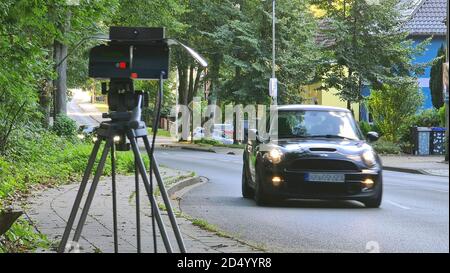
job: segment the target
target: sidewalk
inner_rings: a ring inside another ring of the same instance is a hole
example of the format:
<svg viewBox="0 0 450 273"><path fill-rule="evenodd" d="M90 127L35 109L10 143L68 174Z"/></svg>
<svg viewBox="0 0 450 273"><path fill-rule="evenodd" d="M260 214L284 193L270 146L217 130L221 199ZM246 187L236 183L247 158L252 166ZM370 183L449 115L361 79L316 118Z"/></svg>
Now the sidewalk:
<svg viewBox="0 0 450 273"><path fill-rule="evenodd" d="M52 242L59 242L64 230L79 184L73 184L53 189L46 190L29 199L29 206L26 210L40 232L46 235ZM100 182L80 241L81 252L113 252L111 183L109 177ZM259 252L250 246L232 239L221 237L212 232L202 230L184 218L178 216L177 220L184 239L187 251L193 253ZM118 176L117 186L119 249L121 253L136 252L135 201L134 177ZM144 253L153 253L151 217L151 210L142 183L140 188L141 206L141 221L142 249ZM181 176L187 177L189 173L164 168L160 169L166 183L173 184ZM172 231L170 227L170 223L166 212L162 212L165 225L175 252L179 251ZM158 252L165 252L164 246L158 231L157 234ZM177 200L173 200L172 205L179 211Z"/></svg>
<svg viewBox="0 0 450 273"><path fill-rule="evenodd" d="M405 155L401 156L382 156L382 161L385 169L387 170L403 172L421 174L440 176L449 177L449 167L448 162L446 163L443 161L445 160L444 156L418 156Z"/></svg>
<svg viewBox="0 0 450 273"><path fill-rule="evenodd" d="M381 156L383 164L385 170L417 174L420 174L449 177L449 164L444 162L444 156L413 156L409 155L393 156L386 155L388 156ZM187 150L200 151L221 154L231 154L241 156L243 153L243 149L221 147L217 147L185 143L173 143L161 145L161 146L169 148L179 148Z"/></svg>

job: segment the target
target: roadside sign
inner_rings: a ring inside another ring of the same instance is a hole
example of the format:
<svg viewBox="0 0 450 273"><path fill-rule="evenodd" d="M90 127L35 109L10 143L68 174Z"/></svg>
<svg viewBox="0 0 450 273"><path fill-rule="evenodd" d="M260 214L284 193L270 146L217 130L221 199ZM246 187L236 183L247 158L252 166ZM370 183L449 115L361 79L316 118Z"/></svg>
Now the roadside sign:
<svg viewBox="0 0 450 273"><path fill-rule="evenodd" d="M269 93L271 97L277 97L278 95L278 82L277 78L272 78L270 79L269 88Z"/></svg>

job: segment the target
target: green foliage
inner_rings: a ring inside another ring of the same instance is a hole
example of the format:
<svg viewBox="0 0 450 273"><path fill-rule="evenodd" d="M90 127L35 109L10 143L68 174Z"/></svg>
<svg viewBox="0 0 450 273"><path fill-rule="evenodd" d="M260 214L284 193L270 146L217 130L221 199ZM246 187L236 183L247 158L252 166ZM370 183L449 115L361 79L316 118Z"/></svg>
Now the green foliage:
<svg viewBox="0 0 450 273"><path fill-rule="evenodd" d="M440 119L440 125L441 127L445 127L446 125L445 126L446 120L446 107L448 107L444 105L444 106L439 109L438 111Z"/></svg>
<svg viewBox="0 0 450 273"><path fill-rule="evenodd" d="M216 140L210 139L203 139L199 140L194 140L194 143L197 144L201 144L208 145L217 146L221 144L222 144L222 143Z"/></svg>
<svg viewBox="0 0 450 273"><path fill-rule="evenodd" d="M372 131L372 127L371 126L368 122L364 121L360 121L359 124L360 129L364 136L366 136L368 132Z"/></svg>
<svg viewBox="0 0 450 273"><path fill-rule="evenodd" d="M157 136L166 137L171 137L171 135L170 131L164 130L162 129L158 129L157 134ZM153 136L153 132L152 128L148 128L148 134L152 136Z"/></svg>
<svg viewBox="0 0 450 273"><path fill-rule="evenodd" d="M426 109L428 110L424 110L413 116L407 122L410 127L439 127L441 123L441 118L439 114L439 111L435 109Z"/></svg>
<svg viewBox="0 0 450 273"><path fill-rule="evenodd" d="M414 65L411 61L413 57L422 52L428 40L414 47L412 41L407 39L408 34L398 31L402 21L398 6L398 0L384 0L382 5L373 4L369 1L353 0L340 1L318 0L311 0L313 4L325 11L325 17L323 23L322 34L329 42L325 44L324 53L328 58L322 68L322 78L325 89L334 88L338 90L341 100L349 102L359 102L364 99L361 93L362 85L369 85L379 90L381 84L392 84L402 81L410 82L410 75L414 75L423 71L423 65Z"/></svg>
<svg viewBox="0 0 450 273"><path fill-rule="evenodd" d="M443 65L445 61L445 48L443 43L439 50L436 58L431 68L430 83L431 94L433 106L437 109L441 108L444 104L443 95Z"/></svg>
<svg viewBox="0 0 450 273"><path fill-rule="evenodd" d="M65 115L58 115L55 120L53 125L52 128L56 135L64 137L74 137L76 134L78 128L76 122Z"/></svg>
<svg viewBox="0 0 450 273"><path fill-rule="evenodd" d="M400 154L402 151L402 146L397 143L387 140L384 138L380 138L378 141L370 145L372 145L372 146L378 154L392 154L390 155L396 154Z"/></svg>
<svg viewBox="0 0 450 273"><path fill-rule="evenodd" d="M28 252L34 250L38 248L48 249L50 247L50 243L46 237L46 236L35 232L33 226L28 222L20 218L3 237L5 239L0 239L0 253L15 253Z"/></svg>
<svg viewBox="0 0 450 273"><path fill-rule="evenodd" d="M28 194L36 185L55 186L79 180L85 168L93 146L92 144L69 140L44 131L28 131L16 137L17 141L15 147L10 149L7 156L0 156L0 209L15 200L20 196ZM48 243L45 237L37 234L27 222L19 220L0 242L0 252L23 252L30 251L38 247L48 248ZM134 173L134 158L131 152L119 152L117 156L117 174L129 174ZM111 175L110 159L108 160L103 175ZM149 162L148 157L143 157L145 163L148 167ZM98 155L94 170L101 156Z"/></svg>
<svg viewBox="0 0 450 273"><path fill-rule="evenodd" d="M400 84L395 86L385 85L379 90L374 90L369 98L369 108L373 116L374 121L387 141L397 142L400 139L402 131L402 127L411 116L414 115L422 104L423 100L423 96L417 85L414 83L409 83L407 84Z"/></svg>
<svg viewBox="0 0 450 273"><path fill-rule="evenodd" d="M441 123L441 118L437 109L427 109L420 112L412 116L405 120L404 124L401 125L400 130L400 140L404 142L411 143L413 141L411 132L411 128L416 127L439 127Z"/></svg>
<svg viewBox="0 0 450 273"><path fill-rule="evenodd" d="M207 78L211 82L212 98L216 98L225 103L232 102L245 104L254 103L268 103L269 99L267 89L272 67L271 61L272 57L271 2L255 0L237 2L228 0L224 1L192 1L189 15L186 22L190 23L189 34L193 45L210 60ZM315 21L309 11L305 1L297 0L293 1L277 1L277 76L280 82L279 90L281 103L299 102L300 97L299 88L313 79L316 65L319 58L319 51L314 43ZM191 20L199 16L199 20Z"/></svg>

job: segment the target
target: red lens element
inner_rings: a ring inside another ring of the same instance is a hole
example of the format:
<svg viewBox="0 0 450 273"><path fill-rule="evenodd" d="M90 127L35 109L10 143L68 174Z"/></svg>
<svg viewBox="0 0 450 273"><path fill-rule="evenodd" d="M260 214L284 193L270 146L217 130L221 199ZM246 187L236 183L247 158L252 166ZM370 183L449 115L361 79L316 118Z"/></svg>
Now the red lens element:
<svg viewBox="0 0 450 273"><path fill-rule="evenodd" d="M127 63L125 62L120 62L119 64L119 68L122 69L126 69L127 67Z"/></svg>
<svg viewBox="0 0 450 273"><path fill-rule="evenodd" d="M131 78L135 79L138 78L138 74L136 73L131 73Z"/></svg>

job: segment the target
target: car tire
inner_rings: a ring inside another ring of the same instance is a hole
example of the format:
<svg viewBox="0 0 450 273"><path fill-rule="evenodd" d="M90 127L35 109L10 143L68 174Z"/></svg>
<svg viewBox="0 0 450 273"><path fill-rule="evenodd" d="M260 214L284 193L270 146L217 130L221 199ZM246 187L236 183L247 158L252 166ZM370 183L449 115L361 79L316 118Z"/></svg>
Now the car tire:
<svg viewBox="0 0 450 273"><path fill-rule="evenodd" d="M364 200L362 201L366 208L378 208L380 207L382 202L383 190L382 183L381 183L377 193L376 197L370 199Z"/></svg>
<svg viewBox="0 0 450 273"><path fill-rule="evenodd" d="M244 164L242 172L242 196L247 199L252 198L254 194L253 191L253 189L249 186L248 182L248 178L245 164Z"/></svg>
<svg viewBox="0 0 450 273"><path fill-rule="evenodd" d="M259 173L258 175L258 171L256 171L255 188L254 199L257 205L260 206L265 206L269 205L271 200L269 196L265 193L263 187L262 188L262 183Z"/></svg>

